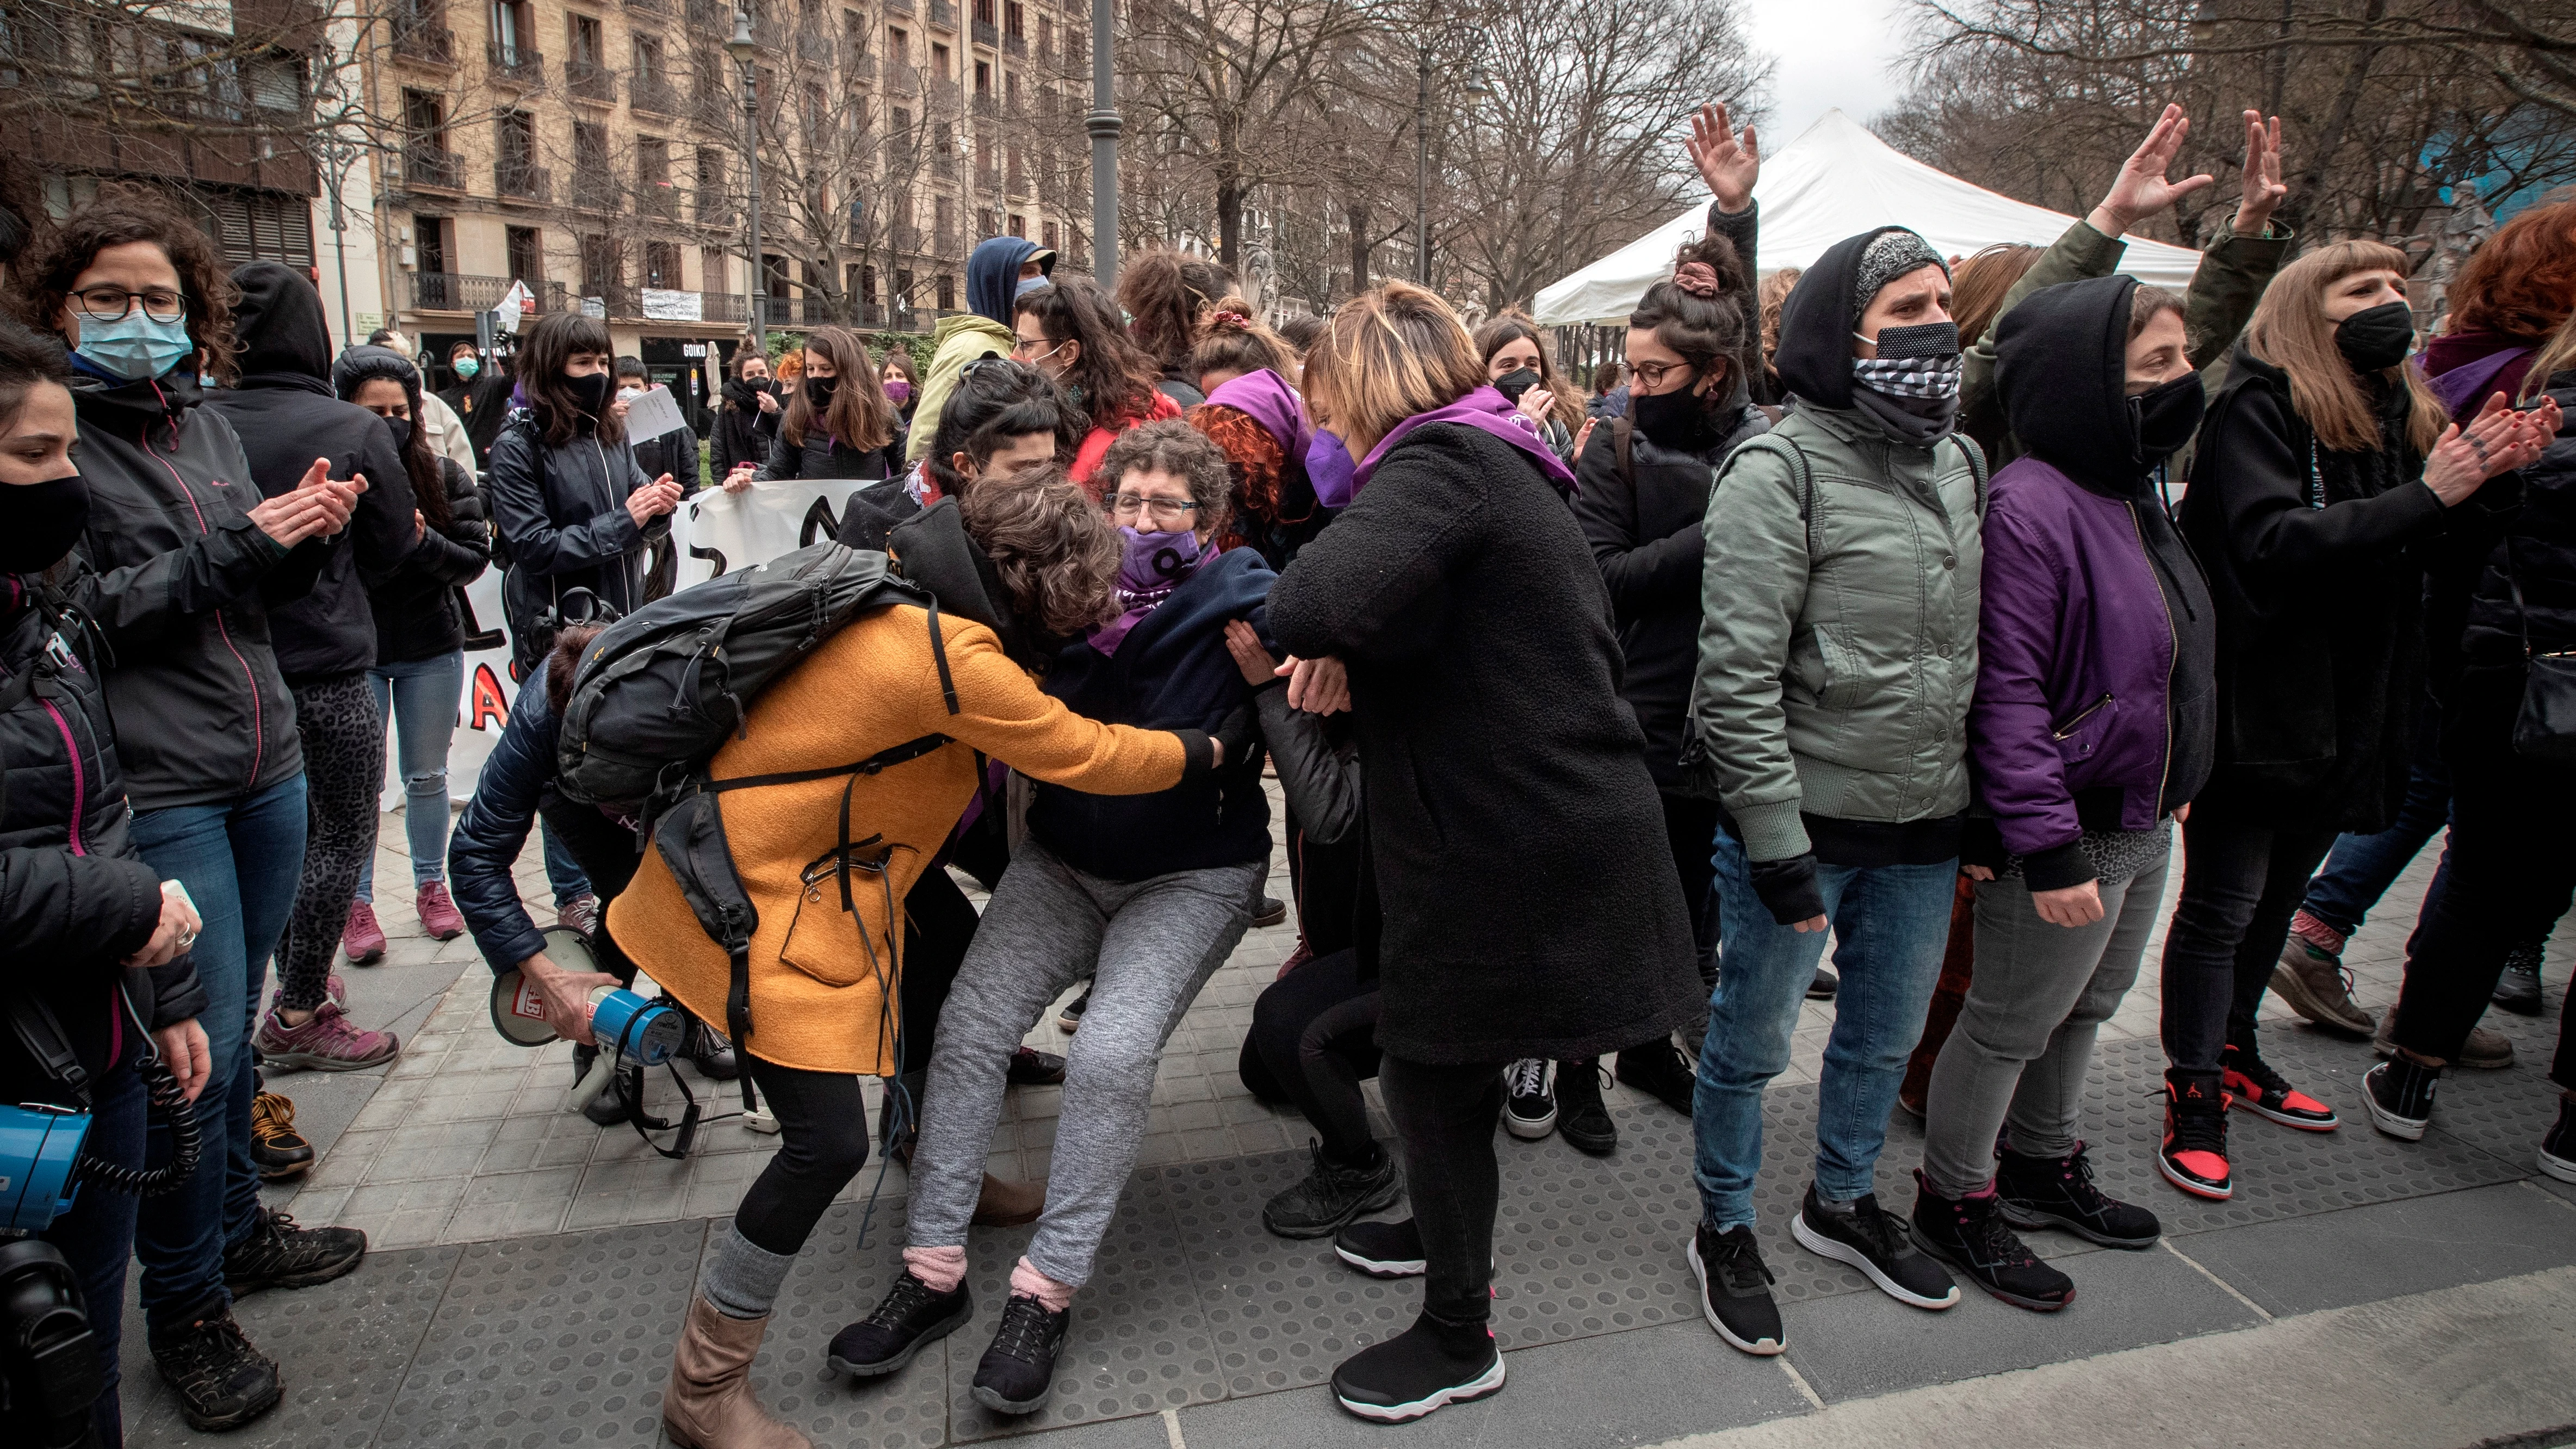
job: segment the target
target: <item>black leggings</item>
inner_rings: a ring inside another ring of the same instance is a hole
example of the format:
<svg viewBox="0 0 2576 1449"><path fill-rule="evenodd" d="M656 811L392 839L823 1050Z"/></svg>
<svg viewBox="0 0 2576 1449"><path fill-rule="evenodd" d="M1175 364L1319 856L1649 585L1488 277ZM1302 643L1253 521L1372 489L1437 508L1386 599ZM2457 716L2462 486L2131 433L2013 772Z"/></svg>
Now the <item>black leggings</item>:
<svg viewBox="0 0 2576 1449"><path fill-rule="evenodd" d="M2198 1081L2215 1097L2223 1046L2253 1044L2257 1010L2308 882L2337 839L2336 829L2303 824L2281 825L2224 798L2202 798L2184 825L2185 869L2162 960L2161 1033L2170 1068L2180 1080Z"/></svg>
<svg viewBox="0 0 2576 1449"><path fill-rule="evenodd" d="M1499 1177L1493 1137L1503 1104L1503 1062L1435 1066L1387 1055L1380 1063L1381 1092L1400 1141L1413 1212L1427 1257L1426 1309L1437 1318L1454 1324L1483 1323L1490 1314L1494 1222L1499 1199Z"/></svg>
<svg viewBox="0 0 2576 1449"><path fill-rule="evenodd" d="M1359 980L1356 953L1346 949L1310 961L1266 988L1255 1003L1252 1026L1243 1043L1238 1070L1247 1089L1265 1103L1293 1102L1320 1135L1326 1157L1342 1166L1361 1166L1377 1158L1359 1083L1379 1072L1380 1054L1373 1038L1381 1002L1375 983Z"/></svg>
<svg viewBox="0 0 2576 1449"><path fill-rule="evenodd" d="M798 1253L823 1212L864 1166L868 1155L869 1129L860 1076L794 1069L744 1055L765 1106L781 1123L780 1146L736 1207L735 1225L746 1239L766 1251L788 1257Z"/></svg>

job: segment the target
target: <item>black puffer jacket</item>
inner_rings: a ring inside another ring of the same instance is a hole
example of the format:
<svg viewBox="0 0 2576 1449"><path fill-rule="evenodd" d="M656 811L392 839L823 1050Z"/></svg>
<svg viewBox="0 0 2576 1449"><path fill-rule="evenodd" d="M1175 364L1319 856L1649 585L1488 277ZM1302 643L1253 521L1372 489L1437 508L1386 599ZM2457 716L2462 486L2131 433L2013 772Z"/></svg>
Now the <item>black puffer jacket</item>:
<svg viewBox="0 0 2576 1449"><path fill-rule="evenodd" d="M800 444L790 444L782 427L772 439L767 461L754 475L759 480L792 479L817 480L856 479L881 480L902 474L902 435L898 430L886 445L865 451L844 444L818 428L808 431Z"/></svg>
<svg viewBox="0 0 2576 1449"><path fill-rule="evenodd" d="M85 1068L95 1076L107 1066L112 1000L122 960L149 942L161 912L159 877L141 858L128 833L129 812L109 719L88 660L72 666L47 650L56 633L76 639L83 631L37 603L42 585L32 576L0 576L0 942L0 991L33 995L51 1009ZM187 956L150 972L150 991L137 990L136 1003L156 1029L198 1015L207 1002ZM0 1031L0 1088L8 1102L47 1099L46 1083L10 1032Z"/></svg>
<svg viewBox="0 0 2576 1449"><path fill-rule="evenodd" d="M99 624L116 664L106 677L106 695L118 721L127 789L137 811L235 800L301 774L303 766L293 705L270 642L269 609L307 593L335 544L314 538L287 552L256 527L246 513L261 501L238 437L223 416L202 406L194 375L182 367L154 382L126 383L82 372L72 385L81 434L81 467L92 500L75 572L65 585L73 604Z"/></svg>
<svg viewBox="0 0 2576 1449"><path fill-rule="evenodd" d="M534 412L523 411L505 428L493 446L484 499L508 566L503 595L518 673L523 679L542 657L553 636L537 623L563 593L583 588L624 614L644 603L648 544L669 535L669 514L640 529L624 505L628 495L649 484L626 443L602 444L587 425L562 447L549 447Z"/></svg>
<svg viewBox="0 0 2576 1449"><path fill-rule="evenodd" d="M1721 439L1697 453L1664 448L1637 431L1629 433L1631 470L1623 473L1618 461L1618 434L1628 421L1619 417L1596 426L1578 466L1579 491L1572 508L1607 586L1625 668L1620 690L1645 736L1645 763L1658 788L1677 789L1681 782L1680 755L1689 693L1696 673L1702 604L1703 522L1717 467L1736 445L1769 429L1766 415L1745 401L1742 385L1722 411Z"/></svg>
<svg viewBox="0 0 2576 1449"><path fill-rule="evenodd" d="M346 544L333 550L308 595L275 611L271 628L281 670L291 686L361 672L377 662L377 639L366 595L394 576L415 547L414 501L409 479L383 418L333 395L329 336L319 294L304 276L276 261L246 263L233 276L243 295L235 314L242 372L239 386L210 394L208 406L232 422L261 495L275 497L294 490L316 458L329 459L331 478L365 477L368 483L346 528Z"/></svg>
<svg viewBox="0 0 2576 1449"><path fill-rule="evenodd" d="M441 471L441 489L450 517L444 527L428 521L424 503L419 540L395 575L367 592L377 638L377 665L437 658L462 646L465 632L456 590L480 575L491 557L490 531L472 474L446 456L432 455ZM416 420L421 404L420 375L408 358L387 348L364 346L350 349L333 367L333 385L339 396L350 400L368 381L385 380L401 385Z"/></svg>
<svg viewBox="0 0 2576 1449"><path fill-rule="evenodd" d="M769 458L781 414L759 412L755 395L748 385L736 378L724 384L724 401L716 413L709 472L718 481L742 463L760 466Z"/></svg>
<svg viewBox="0 0 2576 1449"><path fill-rule="evenodd" d="M2560 433L2537 462L2519 471L2522 503L2503 538L2492 552L2468 602L2466 630L2461 651L2469 668L2520 668L2528 649L2541 655L2576 650L2576 369L2551 374L2547 389L2566 415ZM2471 498L2473 503L2506 480L2498 478ZM2521 606L2514 604L2512 582L2520 583ZM2512 578L2508 580L2506 544L2510 547Z"/></svg>
<svg viewBox="0 0 2576 1449"><path fill-rule="evenodd" d="M2287 374L2240 345L2198 435L2193 481L2176 520L2207 575L2218 616L2216 764L2203 796L2262 811L2269 819L2366 833L2385 828L2402 800L2412 754L2414 703L2424 680L2422 547L2444 531L2447 511L2421 478L2423 460L2404 443L2409 396L2370 379L2386 441L2378 450L2346 454L2323 449L2293 406Z"/></svg>
<svg viewBox="0 0 2576 1449"><path fill-rule="evenodd" d="M1408 1060L1455 1064L1585 1056L1653 1038L1693 1017L1701 999L1692 930L1634 716L1618 697L1620 661L1601 573L1554 487L1514 446L1468 426L1435 423L1414 430L1389 451L1350 507L1301 552L1270 593L1269 626L1291 654L1347 662L1366 793L1366 824L1384 916L1380 1044Z"/></svg>

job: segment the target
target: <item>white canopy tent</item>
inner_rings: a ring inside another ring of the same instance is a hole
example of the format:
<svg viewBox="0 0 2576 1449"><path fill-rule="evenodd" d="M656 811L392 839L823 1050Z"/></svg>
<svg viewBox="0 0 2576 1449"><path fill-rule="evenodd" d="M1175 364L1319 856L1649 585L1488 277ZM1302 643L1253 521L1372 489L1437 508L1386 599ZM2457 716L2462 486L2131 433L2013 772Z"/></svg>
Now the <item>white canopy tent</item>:
<svg viewBox="0 0 2576 1449"><path fill-rule="evenodd" d="M1764 271L1806 266L1836 241L1888 223L1912 227L1944 255L1965 255L1999 241L2049 245L2075 219L1971 185L1904 155L1837 109L1828 111L1788 146L1765 158L1755 195L1761 209L1757 264ZM1535 294L1534 317L1545 326L1622 320L1652 284L1669 276L1676 248L1704 231L1707 202L1703 199L1662 227ZM2186 286L2199 260L2199 252L2132 236L2119 271L2177 291Z"/></svg>

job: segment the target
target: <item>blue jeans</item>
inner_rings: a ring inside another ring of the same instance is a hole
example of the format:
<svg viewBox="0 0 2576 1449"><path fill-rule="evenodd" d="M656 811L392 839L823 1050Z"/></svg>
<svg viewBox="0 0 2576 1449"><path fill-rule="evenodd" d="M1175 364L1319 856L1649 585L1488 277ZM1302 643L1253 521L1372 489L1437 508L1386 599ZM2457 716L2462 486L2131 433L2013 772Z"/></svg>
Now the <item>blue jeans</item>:
<svg viewBox="0 0 2576 1449"><path fill-rule="evenodd" d="M137 848L157 873L184 882L204 923L191 957L210 1001L201 1022L209 1037L212 1072L195 1106L205 1156L185 1187L142 1203L134 1253L144 1269L139 1294L151 1332L177 1328L222 1309L230 1300L223 1279L223 1253L259 1222L259 1178L251 1160L251 1109L256 1086L250 1039L268 965L294 902L307 836L306 782L301 774L234 802L138 812L131 829ZM164 1128L151 1131L150 1161L166 1160L169 1148Z"/></svg>
<svg viewBox="0 0 2576 1449"><path fill-rule="evenodd" d="M2450 814L2452 787L2450 773L2437 748L2414 761L2400 810L2389 828L2373 834L2344 834L2339 836L2319 873L2309 882L2301 908L2348 938L2358 931L2369 911L2431 838L2446 825Z"/></svg>
<svg viewBox="0 0 2576 1449"><path fill-rule="evenodd" d="M77 1278L106 1385L91 1418L102 1446L122 1445L119 1393L121 1332L127 1264L133 1248L139 1199L91 1185L81 1188L72 1208L40 1236L62 1253ZM92 1122L82 1145L83 1158L117 1166L139 1168L145 1164L146 1090L133 1066L134 1044L129 1030L124 1063L105 1073L92 1087Z"/></svg>
<svg viewBox="0 0 2576 1449"><path fill-rule="evenodd" d="M558 908L577 898L594 894L592 885L578 863L578 858L542 816L538 823L545 871Z"/></svg>
<svg viewBox="0 0 2576 1449"><path fill-rule="evenodd" d="M380 712L395 728L397 762L405 786L407 838L416 885L443 881L450 819L447 765L465 675L461 650L432 658L377 666L367 674ZM354 900L372 903L373 854L370 850L360 872Z"/></svg>
<svg viewBox="0 0 2576 1449"><path fill-rule="evenodd" d="M1958 864L1951 862L1864 868L1819 865L1816 872L1834 934L1841 984L1822 1068L1814 1182L1820 1195L1842 1202L1873 1191L1875 1164L1909 1055L1920 1036L1947 939ZM1740 841L1720 829L1713 854L1722 946L1694 1094L1695 1178L1706 1224L1718 1232L1755 1222L1753 1191L1762 1161L1762 1098L1765 1086L1789 1064L1793 1032L1828 937L1776 924L1757 894Z"/></svg>

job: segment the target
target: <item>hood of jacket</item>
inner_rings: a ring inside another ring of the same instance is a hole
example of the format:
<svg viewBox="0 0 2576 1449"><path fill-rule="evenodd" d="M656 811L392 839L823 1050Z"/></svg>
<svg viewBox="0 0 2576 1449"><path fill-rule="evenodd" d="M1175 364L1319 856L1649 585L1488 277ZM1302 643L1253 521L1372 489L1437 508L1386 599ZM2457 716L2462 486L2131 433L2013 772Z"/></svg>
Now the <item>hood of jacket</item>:
<svg viewBox="0 0 2576 1449"><path fill-rule="evenodd" d="M959 503L946 498L889 530L888 549L903 577L931 591L942 609L991 628L999 638L1007 656L1027 670L1043 672L1068 641L1046 636L1033 625L1017 619L995 565L963 527Z"/></svg>
<svg viewBox="0 0 2576 1449"><path fill-rule="evenodd" d="M234 311L242 387L297 386L328 394L332 371L330 342L325 312L317 289L301 274L280 262L264 260L244 264L231 277L242 296Z"/></svg>
<svg viewBox="0 0 2576 1449"><path fill-rule="evenodd" d="M2131 295L2138 284L2134 278L2117 274L2063 283L2031 294L1999 321L1996 342L1997 386L2009 425L2027 453L2046 462L2077 483L2110 497L2143 498L2153 462L2142 457L2135 412L2126 393L2126 354Z"/></svg>
<svg viewBox="0 0 2576 1449"><path fill-rule="evenodd" d="M186 360L159 379L130 382L99 371L76 353L71 356L72 387L83 428L105 426L136 439L153 423L166 423L176 428L186 412L204 401L204 391L197 380L193 359Z"/></svg>
<svg viewBox="0 0 2576 1449"><path fill-rule="evenodd" d="M1040 248L1024 238L1003 236L989 238L979 243L971 254L967 266L967 298L969 309L1007 329L1011 327L1020 269ZM1051 276L1052 256L1041 258L1039 263Z"/></svg>
<svg viewBox="0 0 2576 1449"><path fill-rule="evenodd" d="M1274 370L1263 368L1228 381L1206 396L1206 403L1235 408L1255 420L1279 444L1284 458L1304 460L1313 437L1313 428L1299 395Z"/></svg>
<svg viewBox="0 0 2576 1449"><path fill-rule="evenodd" d="M1784 305L1773 364L1786 391L1810 402L1838 409L1851 409L1854 384L1851 367L1854 320L1868 299L1854 296L1862 256L1878 235L1907 228L1881 226L1834 243L1804 271Z"/></svg>
<svg viewBox="0 0 2576 1449"><path fill-rule="evenodd" d="M402 386L417 418L422 396L420 372L409 359L389 348L368 344L348 349L332 366L330 376L335 395L347 401L361 385L372 380L391 380Z"/></svg>

